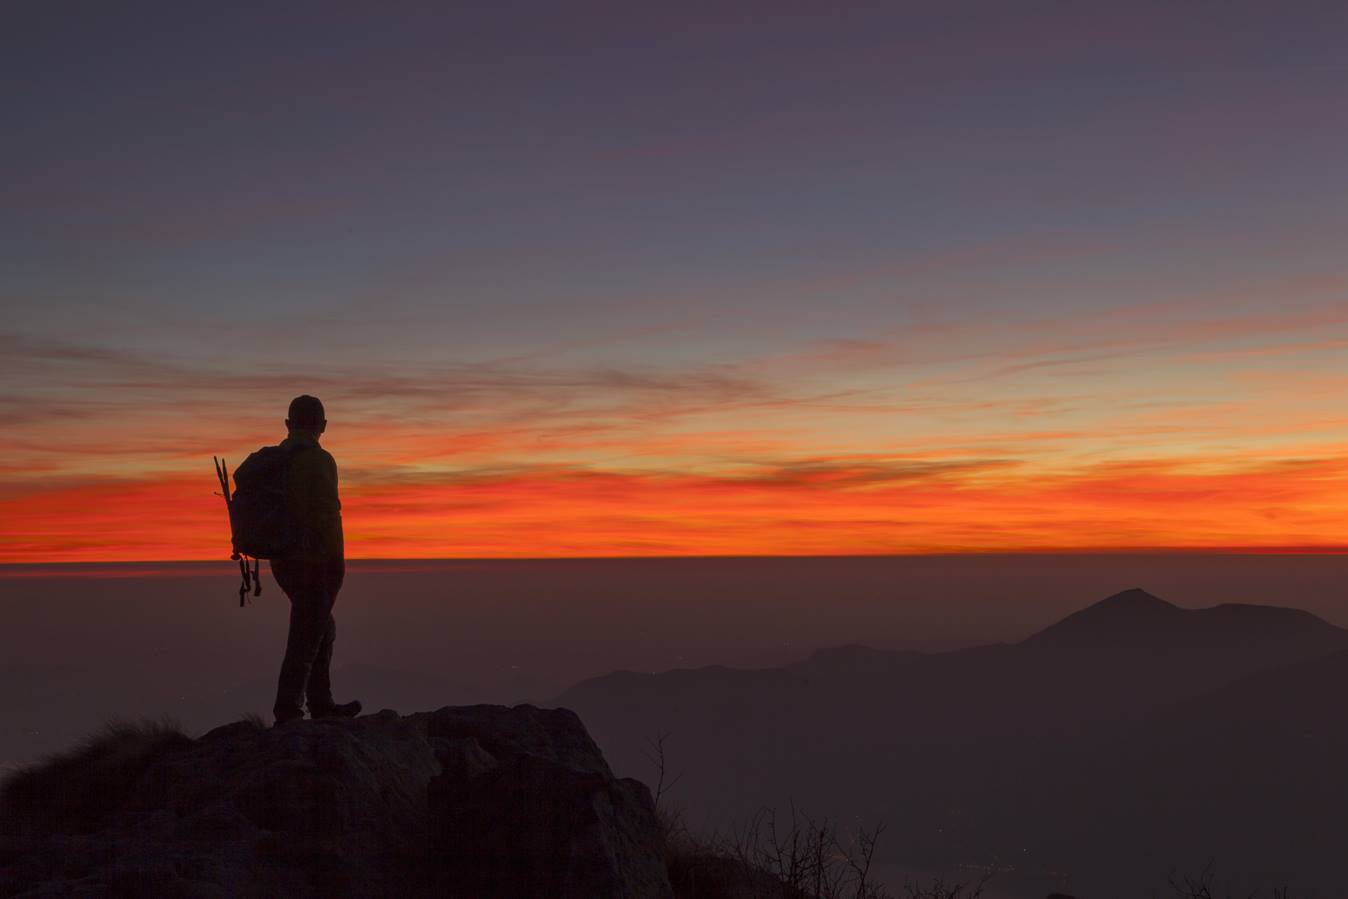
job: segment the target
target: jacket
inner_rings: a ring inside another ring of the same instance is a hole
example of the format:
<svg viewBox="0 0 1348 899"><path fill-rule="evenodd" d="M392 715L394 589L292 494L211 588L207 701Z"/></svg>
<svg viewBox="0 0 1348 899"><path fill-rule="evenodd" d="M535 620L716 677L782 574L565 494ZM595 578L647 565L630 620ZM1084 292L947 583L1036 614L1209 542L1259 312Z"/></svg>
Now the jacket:
<svg viewBox="0 0 1348 899"><path fill-rule="evenodd" d="M344 559L344 541L338 491L338 473L334 458L307 432L292 429L281 444L282 448L294 451L291 457L287 487L287 507L290 517L301 534L297 549L287 557L298 561L329 562Z"/></svg>

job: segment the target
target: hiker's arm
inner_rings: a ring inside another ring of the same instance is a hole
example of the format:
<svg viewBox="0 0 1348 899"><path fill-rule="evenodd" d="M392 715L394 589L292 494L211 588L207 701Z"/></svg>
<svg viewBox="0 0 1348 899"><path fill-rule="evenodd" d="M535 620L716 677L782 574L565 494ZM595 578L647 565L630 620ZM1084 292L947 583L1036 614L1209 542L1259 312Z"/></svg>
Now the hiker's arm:
<svg viewBox="0 0 1348 899"><path fill-rule="evenodd" d="M297 456L292 472L293 482L291 492L296 519L306 532L304 552L330 559L341 559L343 555L343 541L336 465L330 454L317 449L303 451Z"/></svg>
<svg viewBox="0 0 1348 899"><path fill-rule="evenodd" d="M315 525L324 554L332 558L339 559L344 558L344 542L339 499L337 466L331 455L323 454L317 473L318 481L316 494Z"/></svg>

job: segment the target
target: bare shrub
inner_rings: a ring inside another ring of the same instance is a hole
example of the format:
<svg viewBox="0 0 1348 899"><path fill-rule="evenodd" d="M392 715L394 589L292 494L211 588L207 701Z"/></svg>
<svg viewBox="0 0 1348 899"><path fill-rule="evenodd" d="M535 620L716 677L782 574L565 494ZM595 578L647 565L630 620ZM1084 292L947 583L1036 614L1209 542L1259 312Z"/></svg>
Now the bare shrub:
<svg viewBox="0 0 1348 899"><path fill-rule="evenodd" d="M679 821L667 843L666 862L677 895L689 899L720 897L739 899L894 899L871 878L871 867L882 826L845 832L830 818L816 818L791 803L785 815L768 808L760 809L743 824L733 827L729 835L698 839Z"/></svg>
<svg viewBox="0 0 1348 899"><path fill-rule="evenodd" d="M666 866L678 899L898 899L873 879L873 865L884 826L845 828L829 817L817 818L790 802L784 814L773 808L762 808L724 835L697 836L687 827L682 810L671 805L668 792L683 776L670 772L667 749L669 733L661 732L648 739L645 755L655 772L653 794L664 838ZM926 885L907 885L903 899L979 899L990 874L975 882L949 882L939 878Z"/></svg>
<svg viewBox="0 0 1348 899"><path fill-rule="evenodd" d="M1213 891L1215 879L1212 863L1210 861L1196 877L1172 871L1169 877L1169 884L1174 894L1182 899L1219 899ZM1272 899L1291 899L1290 891L1287 887L1276 888L1272 889ZM1238 899L1255 899L1256 894L1252 893ZM1228 893L1226 899L1237 899Z"/></svg>
<svg viewBox="0 0 1348 899"><path fill-rule="evenodd" d="M926 885L908 884L905 889L904 899L979 899L992 875L988 874L977 880L956 882L947 880L942 876L938 876Z"/></svg>

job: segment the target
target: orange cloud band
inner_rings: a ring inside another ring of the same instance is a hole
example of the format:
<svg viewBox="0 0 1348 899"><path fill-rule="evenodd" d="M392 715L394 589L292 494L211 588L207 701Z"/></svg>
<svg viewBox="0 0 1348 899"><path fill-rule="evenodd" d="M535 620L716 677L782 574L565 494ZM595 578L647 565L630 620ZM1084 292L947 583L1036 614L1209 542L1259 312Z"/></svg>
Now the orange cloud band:
<svg viewBox="0 0 1348 899"><path fill-rule="evenodd" d="M1175 461L1104 464L1074 471L1032 471L1013 463L899 465L841 461L811 462L726 475L608 472L558 466L472 476L432 475L350 482L344 488L344 517L350 558L546 557L680 555L806 555L1157 549L1337 551L1345 546L1343 523L1348 516L1348 462L1329 461L1269 462L1215 471L1212 463ZM224 503L210 492L209 477L174 477L91 481L26 492L0 502L0 563L217 559L229 555Z"/></svg>

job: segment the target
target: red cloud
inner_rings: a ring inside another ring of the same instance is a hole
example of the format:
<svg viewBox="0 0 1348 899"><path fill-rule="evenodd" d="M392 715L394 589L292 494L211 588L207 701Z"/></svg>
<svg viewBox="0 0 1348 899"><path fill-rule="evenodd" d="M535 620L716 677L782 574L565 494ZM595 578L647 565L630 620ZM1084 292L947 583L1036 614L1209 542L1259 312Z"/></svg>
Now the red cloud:
<svg viewBox="0 0 1348 899"><path fill-rule="evenodd" d="M1305 550L1336 550L1343 546L1341 521L1348 502L1348 463L1335 459L1220 466L1195 460L1119 463L1052 473L997 460L909 463L894 461L833 459L798 462L720 475L594 471L558 466L447 476L405 474L380 481L347 483L344 499L349 555L360 558L511 557L706 554L748 555L1156 549L1220 550L1283 547ZM0 562L224 558L229 551L223 504L210 494L208 478L173 478L77 483L8 500L0 532Z"/></svg>

